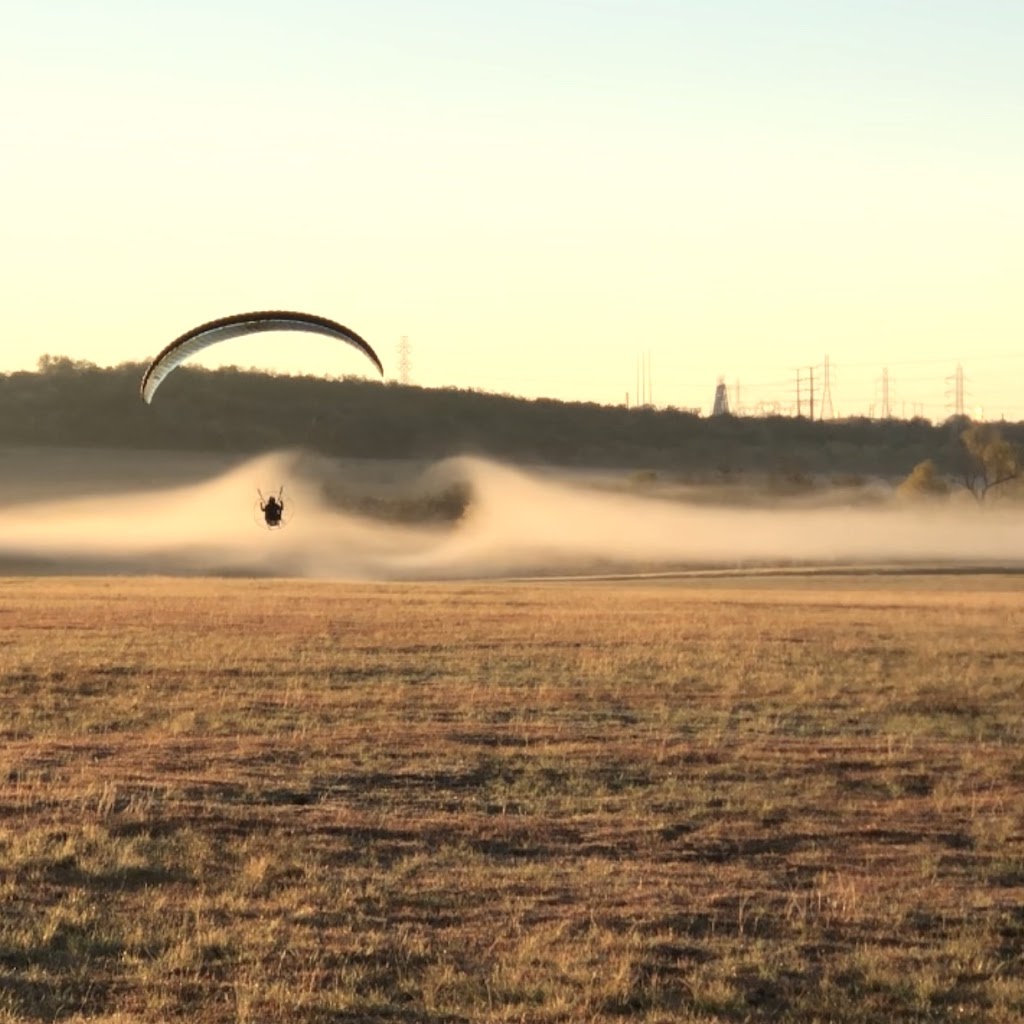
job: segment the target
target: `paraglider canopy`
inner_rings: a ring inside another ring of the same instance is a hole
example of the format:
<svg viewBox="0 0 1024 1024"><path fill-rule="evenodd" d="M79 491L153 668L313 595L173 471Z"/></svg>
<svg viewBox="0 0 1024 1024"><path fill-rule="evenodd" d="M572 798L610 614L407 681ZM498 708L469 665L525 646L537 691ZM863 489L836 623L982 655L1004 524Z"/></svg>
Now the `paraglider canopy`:
<svg viewBox="0 0 1024 1024"><path fill-rule="evenodd" d="M271 331L302 331L327 335L346 342L365 354L383 377L383 368L380 360L370 345L355 332L330 319L305 313L285 311L260 311L229 316L205 323L181 335L162 350L145 371L140 388L141 396L146 403L150 403L157 388L170 373L192 355L218 342L252 333Z"/></svg>

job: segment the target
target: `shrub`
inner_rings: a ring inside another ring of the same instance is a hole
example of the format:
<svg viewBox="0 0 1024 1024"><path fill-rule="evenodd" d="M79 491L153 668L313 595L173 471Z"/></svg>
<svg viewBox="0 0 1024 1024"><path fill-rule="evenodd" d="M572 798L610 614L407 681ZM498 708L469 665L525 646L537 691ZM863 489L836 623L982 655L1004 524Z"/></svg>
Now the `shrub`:
<svg viewBox="0 0 1024 1024"><path fill-rule="evenodd" d="M921 498L945 496L949 494L949 486L945 479L939 474L934 463L930 458L917 464L896 490L901 497Z"/></svg>

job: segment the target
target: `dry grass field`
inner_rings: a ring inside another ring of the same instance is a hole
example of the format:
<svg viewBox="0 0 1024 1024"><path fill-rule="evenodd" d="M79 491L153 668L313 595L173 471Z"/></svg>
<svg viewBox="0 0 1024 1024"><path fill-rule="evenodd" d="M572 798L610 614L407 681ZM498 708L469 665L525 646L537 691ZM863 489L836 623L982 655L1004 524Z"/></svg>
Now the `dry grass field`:
<svg viewBox="0 0 1024 1024"><path fill-rule="evenodd" d="M379 585L133 578L3 579L0 591L0 1021L133 1022L779 1022L1020 1021L1024 1015L1024 583L1014 576L675 582L671 583Z"/></svg>

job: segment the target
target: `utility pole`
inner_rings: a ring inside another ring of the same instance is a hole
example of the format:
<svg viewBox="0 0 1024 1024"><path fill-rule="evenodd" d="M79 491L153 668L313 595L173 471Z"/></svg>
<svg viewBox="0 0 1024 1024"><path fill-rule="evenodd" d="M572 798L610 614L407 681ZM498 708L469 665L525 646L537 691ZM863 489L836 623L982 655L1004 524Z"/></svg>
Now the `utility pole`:
<svg viewBox="0 0 1024 1024"><path fill-rule="evenodd" d="M886 419L891 418L891 413L889 393L889 375L888 368L884 367L882 373L882 418Z"/></svg>
<svg viewBox="0 0 1024 1024"><path fill-rule="evenodd" d="M808 369L809 415L810 419L814 420L814 366L809 367L800 367L796 369L797 377L797 416L801 418L803 414L802 375L803 369Z"/></svg>

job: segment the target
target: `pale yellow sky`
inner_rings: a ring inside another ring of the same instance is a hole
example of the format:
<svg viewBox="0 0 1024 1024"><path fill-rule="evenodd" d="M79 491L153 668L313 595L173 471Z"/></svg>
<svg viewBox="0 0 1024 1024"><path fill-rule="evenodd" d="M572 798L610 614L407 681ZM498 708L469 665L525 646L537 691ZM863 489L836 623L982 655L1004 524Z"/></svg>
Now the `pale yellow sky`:
<svg viewBox="0 0 1024 1024"><path fill-rule="evenodd" d="M880 409L882 368L888 365L893 412L951 413L951 377L959 360L968 378L968 405L1024 419L1024 325L1023 72L1024 8L1010 2L773 0L474 3L247 3L207 0L176 4L54 1L45 5L0 5L0 184L3 193L5 331L0 370L32 367L44 351L107 364L145 359L201 321L250 309L294 308L338 319L369 339L394 377L400 336L410 337L415 383L617 403L635 389L637 357L650 352L655 404L709 407L718 375L741 382L741 404L793 403L797 369L832 359L832 401L842 414ZM334 375L364 372L357 354L317 339L289 336L227 343L207 360Z"/></svg>

